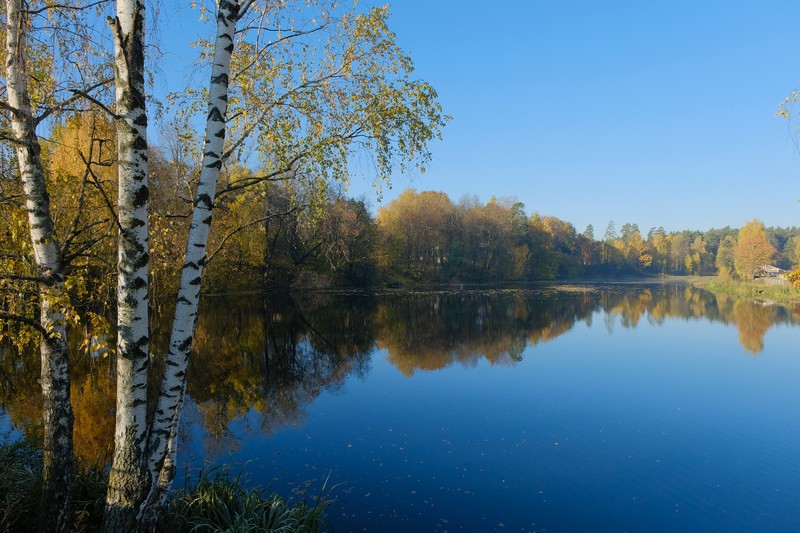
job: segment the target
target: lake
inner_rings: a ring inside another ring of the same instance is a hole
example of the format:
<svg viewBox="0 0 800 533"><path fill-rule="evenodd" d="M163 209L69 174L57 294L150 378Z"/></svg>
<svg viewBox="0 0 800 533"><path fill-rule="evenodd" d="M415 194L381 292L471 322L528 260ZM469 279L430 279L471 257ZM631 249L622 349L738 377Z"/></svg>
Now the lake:
<svg viewBox="0 0 800 533"><path fill-rule="evenodd" d="M317 494L327 478L334 499L327 516L335 531L724 531L800 531L800 310L712 294L680 284L605 284L480 291L472 290L352 296L312 295L289 301L251 297L207 298L198 325L180 441L181 460L189 474L208 464L228 463L245 472L248 482L286 494ZM75 364L76 453L86 461L103 461L110 451L107 436L113 425L113 393L109 360L85 356ZM35 407L24 397L36 392L36 363L5 355L2 368L16 386L2 388L6 420L21 428L36 421ZM155 326L154 351L163 350L167 326Z"/></svg>

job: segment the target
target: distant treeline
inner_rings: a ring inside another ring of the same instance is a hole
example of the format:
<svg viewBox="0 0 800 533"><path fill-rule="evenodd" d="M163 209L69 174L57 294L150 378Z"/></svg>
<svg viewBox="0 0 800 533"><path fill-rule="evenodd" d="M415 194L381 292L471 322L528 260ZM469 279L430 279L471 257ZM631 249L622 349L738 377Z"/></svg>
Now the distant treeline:
<svg viewBox="0 0 800 533"><path fill-rule="evenodd" d="M756 220L741 228L670 232L654 227L644 232L634 223L578 230L568 221L527 211L525 205L512 199L492 199L485 204L470 196L455 202L442 192L407 190L374 215L364 199L347 199L313 176L291 179L260 173L232 160L222 169L213 208L214 223L207 251L205 285L213 292L242 290L450 283L519 282L627 275L687 274L750 278L765 264L790 270L800 262L800 228L766 228ZM41 155L54 204L56 234L64 236L65 255L71 262L67 274L71 302L105 317L102 304L116 299L116 242L117 164L102 153L92 173L86 176L84 158L99 141L114 138L113 123L96 115L82 114L56 126ZM151 147L148 158L150 199L150 258L151 292L156 299L176 288L179 283L198 168L179 142L163 148ZM0 285L0 311L37 317L36 299L18 297L36 291L29 280L35 275L25 206L18 199L22 193L11 169L0 173ZM0 169L12 159L0 157Z"/></svg>
<svg viewBox="0 0 800 533"><path fill-rule="evenodd" d="M331 196L303 201L296 192L278 184L270 184L261 196L237 204L237 209L222 213L217 241L225 240L224 257L209 268L210 282L220 288L258 283L273 287L372 286L382 284L429 283L516 282L628 275L720 275L750 279L763 265L771 264L787 270L800 262L800 228L766 228L756 219L740 229L728 227L706 231L666 232L662 227L649 229L644 235L635 223L624 223L618 228L612 220L600 235L591 225L580 232L570 223L553 216L528 215L522 202L493 198L484 205L471 196L454 203L444 192L407 190L373 216L364 201ZM260 224L244 227L245 221L269 216Z"/></svg>

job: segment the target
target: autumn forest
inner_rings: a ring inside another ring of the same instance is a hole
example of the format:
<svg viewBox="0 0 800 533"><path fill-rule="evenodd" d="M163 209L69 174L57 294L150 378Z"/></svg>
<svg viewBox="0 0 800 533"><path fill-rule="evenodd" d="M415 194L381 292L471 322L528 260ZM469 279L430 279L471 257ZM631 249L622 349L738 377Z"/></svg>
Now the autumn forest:
<svg viewBox="0 0 800 533"><path fill-rule="evenodd" d="M492 198L485 205L475 196L454 200L444 192L408 190L373 214L368 200L348 198L333 188L322 193L299 182L264 182L246 187L240 185L256 181L257 173L240 163L223 169L209 248L207 285L214 292L237 290L376 287L384 285L539 281L618 276L691 275L752 279L760 267L771 264L788 271L800 264L800 228L766 228L757 219L740 228L669 232L660 227L642 231L635 223L609 224L604 229L589 226L580 232L568 221L527 211L526 206L511 198ZM100 115L86 114L70 118L56 128L43 153L52 187L64 201L55 220L65 235L78 219L84 229L68 243L85 259L72 268L85 270L74 290L77 298L112 288L113 256L116 252L107 203L116 202L115 182L117 171L112 149L112 125ZM150 187L153 192L151 223L154 232L151 273L156 296L175 290L179 281L176 269L188 226L191 203L186 199L198 175L177 143L172 146L150 148ZM24 211L4 208L2 215L8 238L2 242L6 268L24 276L25 265L11 258L23 256L29 244L22 229ZM84 175L79 196L65 193L76 186L73 176L84 168L87 156L100 163ZM14 182L3 181L3 193L9 202L17 195Z"/></svg>

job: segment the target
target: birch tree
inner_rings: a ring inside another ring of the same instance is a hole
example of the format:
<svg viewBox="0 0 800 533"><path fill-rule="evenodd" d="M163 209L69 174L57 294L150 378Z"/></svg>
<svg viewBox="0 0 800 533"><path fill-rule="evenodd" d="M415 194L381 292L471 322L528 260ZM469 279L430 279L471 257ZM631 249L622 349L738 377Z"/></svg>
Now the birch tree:
<svg viewBox="0 0 800 533"><path fill-rule="evenodd" d="M111 531L131 531L136 529L141 519L141 496L147 485L144 458L147 441L147 404L149 349L148 308L148 273L149 251L147 169L147 118L145 92L145 4L139 0L117 0L117 17L108 19L114 41L114 63L116 92L119 228L117 314L117 391L114 453L107 491L105 529Z"/></svg>
<svg viewBox="0 0 800 533"><path fill-rule="evenodd" d="M38 290L38 317L34 319L3 313L0 319L22 321L40 333L41 381L43 404L44 462L41 530L67 531L71 523L71 483L73 472L73 416L70 399L70 383L67 344L68 318L73 315L65 286L65 270L71 255L66 251L77 232L78 217L72 225L72 230L61 243L57 235L42 160L42 150L37 128L50 119L73 109L78 102L106 84L95 76L102 71L93 60L94 54L87 38L88 29L79 14L86 7L77 1L52 4L19 0L6 0L3 29L5 40L5 97L0 104L5 125L10 125L10 131L2 130L2 138L13 145L27 214L33 264L32 276L10 276L18 281L36 284Z"/></svg>
<svg viewBox="0 0 800 533"><path fill-rule="evenodd" d="M26 55L26 32L28 25L22 0L6 0L6 77L7 104L10 111L11 127L23 187L37 274L40 299L40 315L37 327L41 332L41 378L43 402L44 450L43 494L44 512L51 518L54 531L68 530L71 511L72 445L73 415L70 400L70 390L65 318L59 304L64 294L64 277L61 249L54 236L54 227L40 154L41 150L32 109L28 84L29 74Z"/></svg>
<svg viewBox="0 0 800 533"><path fill-rule="evenodd" d="M176 466L176 437L186 385L186 369L197 317L202 275L217 183L222 164L226 124L230 68L237 22L252 3L240 6L236 1L220 0L216 20L216 34L209 86L208 110L205 130L203 156L193 209L170 342L148 444L148 470L150 485L145 505L148 510L147 525L152 527L174 479Z"/></svg>

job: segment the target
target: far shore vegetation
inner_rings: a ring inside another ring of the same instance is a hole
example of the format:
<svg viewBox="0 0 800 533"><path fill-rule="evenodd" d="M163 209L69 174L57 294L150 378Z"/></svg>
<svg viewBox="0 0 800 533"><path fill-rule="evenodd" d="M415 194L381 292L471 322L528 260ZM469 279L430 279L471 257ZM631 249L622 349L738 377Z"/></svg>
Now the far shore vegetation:
<svg viewBox="0 0 800 533"><path fill-rule="evenodd" d="M734 280L723 280L720 276L701 278L694 278L690 280L693 285L711 292L728 294L736 297L775 302L781 304L795 304L800 303L800 288L788 283L784 283L772 285L759 280L750 281Z"/></svg>
<svg viewBox="0 0 800 533"><path fill-rule="evenodd" d="M260 196L244 192L241 199L216 215L211 247L220 251L211 257L203 283L209 293L262 290L278 291L443 285L515 283L673 276L719 276L724 280L748 281L767 275L783 280L800 265L800 227L766 227L756 219L741 228L671 231L656 226L644 232L634 222L617 225L612 221L600 232L590 225L582 231L560 218L527 211L526 206L512 198L492 198L486 204L471 196L455 201L443 192L407 190L373 215L366 200L347 198L333 192L315 200L294 189L275 183ZM162 230L168 244L155 250L156 265L174 265L182 231L173 219ZM153 274L154 285L168 292L179 284L178 271L158 267ZM255 218L271 212L270 220L254 226L241 222ZM776 272L764 272L765 266L778 268Z"/></svg>

